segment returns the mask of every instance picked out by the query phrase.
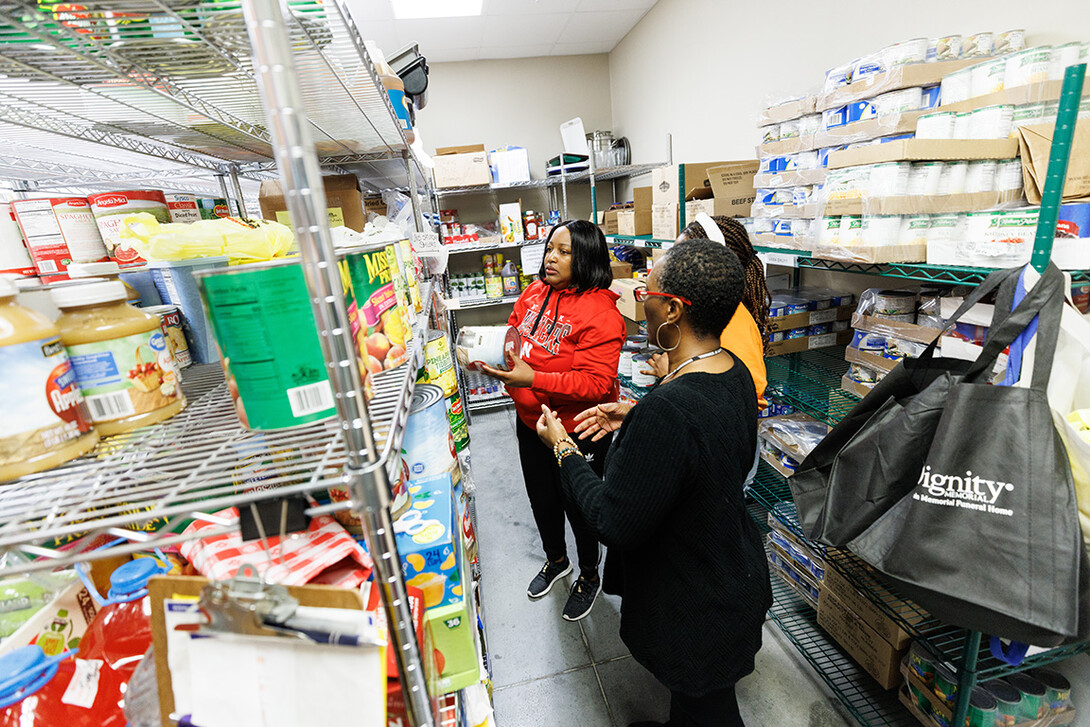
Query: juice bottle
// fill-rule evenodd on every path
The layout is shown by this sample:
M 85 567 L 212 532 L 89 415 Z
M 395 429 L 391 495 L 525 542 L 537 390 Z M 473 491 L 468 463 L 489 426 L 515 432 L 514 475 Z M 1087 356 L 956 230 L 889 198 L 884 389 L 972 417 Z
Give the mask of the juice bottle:
M 0 658 L 0 727 L 125 727 L 126 721 L 119 705 L 123 692 L 117 673 L 105 666 L 73 657 L 72 651 L 48 658 L 36 644 L 11 651 Z

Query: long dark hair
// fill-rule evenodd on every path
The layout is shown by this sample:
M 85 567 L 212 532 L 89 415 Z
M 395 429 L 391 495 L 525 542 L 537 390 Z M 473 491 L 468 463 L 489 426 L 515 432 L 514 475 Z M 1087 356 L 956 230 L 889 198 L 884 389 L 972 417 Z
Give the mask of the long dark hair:
M 597 226 L 586 220 L 569 220 L 559 224 L 552 229 L 545 243 L 546 249 L 556 231 L 565 227 L 571 236 L 572 258 L 571 268 L 572 274 L 571 287 L 577 292 L 583 292 L 594 289 L 608 289 L 613 281 L 608 249 L 604 235 Z M 543 259 L 538 275 L 539 280 L 545 281 L 545 264 Z
M 734 219 L 723 216 L 713 216 L 712 218 L 723 234 L 726 246 L 735 253 L 744 271 L 745 279 L 745 287 L 742 299 L 742 303 L 752 315 L 764 342 L 766 352 L 769 345 L 768 321 L 771 297 L 767 288 L 763 265 L 752 245 L 745 227 Z M 708 235 L 705 229 L 696 221 L 685 227 L 682 233 L 687 239 L 707 239 Z

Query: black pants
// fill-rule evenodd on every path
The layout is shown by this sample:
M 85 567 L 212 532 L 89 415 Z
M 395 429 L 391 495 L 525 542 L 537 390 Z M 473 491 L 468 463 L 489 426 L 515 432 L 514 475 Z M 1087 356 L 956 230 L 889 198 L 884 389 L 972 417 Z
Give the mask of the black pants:
M 520 460 L 527 492 L 546 556 L 551 560 L 559 560 L 567 555 L 564 519 L 566 515 L 575 536 L 580 573 L 592 578 L 597 572 L 599 549 L 597 536 L 586 524 L 578 509 L 563 494 L 560 473 L 553 453 L 538 437 L 535 431 L 518 420 L 516 426 Z M 589 463 L 597 475 L 602 476 L 604 460 L 612 438 L 606 437 L 599 441 L 581 440 L 573 436 L 581 451 L 589 457 Z
M 687 696 L 678 692 L 671 692 L 670 717 L 668 727 L 745 727 L 740 715 L 734 686 L 715 691 L 700 697 Z

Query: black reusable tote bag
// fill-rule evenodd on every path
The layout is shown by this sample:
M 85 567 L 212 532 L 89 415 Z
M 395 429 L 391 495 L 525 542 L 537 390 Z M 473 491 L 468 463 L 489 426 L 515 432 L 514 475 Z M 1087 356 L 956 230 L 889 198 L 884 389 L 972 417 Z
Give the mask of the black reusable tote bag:
M 934 357 L 938 337 L 918 359 L 905 359 L 873 388 L 864 399 L 814 448 L 788 480 L 803 532 L 812 540 L 831 546 L 844 545 L 860 534 L 915 486 L 923 460 L 931 443 L 951 385 L 968 371 L 972 362 Z M 1003 285 L 1013 291 L 1020 269 L 994 272 L 976 288 L 947 323 L 943 333 L 953 328 L 962 315 L 991 292 Z M 994 325 L 1008 315 L 997 306 Z
M 888 576 L 909 596 L 939 619 L 963 627 L 1042 646 L 1051 646 L 1089 635 L 1090 572 L 1078 522 L 1074 488 L 1068 458 L 1053 422 L 1046 391 L 1062 313 L 1064 278 L 1052 264 L 1016 310 L 989 337 L 979 358 L 960 379 L 951 383 L 934 436 L 912 490 L 849 545 L 850 550 Z M 987 376 L 1015 328 L 1026 328 L 1036 311 L 1038 322 L 1032 382 L 1029 388 L 987 385 Z M 1002 290 L 996 308 L 1010 308 L 1010 289 Z

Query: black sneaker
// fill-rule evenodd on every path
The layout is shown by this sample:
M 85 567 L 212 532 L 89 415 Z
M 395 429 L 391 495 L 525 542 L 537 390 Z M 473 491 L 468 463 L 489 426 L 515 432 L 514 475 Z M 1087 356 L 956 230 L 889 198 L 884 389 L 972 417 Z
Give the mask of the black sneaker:
M 579 621 L 588 615 L 602 589 L 602 581 L 600 577 L 593 583 L 581 575 L 572 586 L 569 597 L 563 612 L 563 619 L 572 622 Z
M 534 578 L 528 587 L 527 594 L 531 599 L 538 599 L 546 595 L 551 589 L 557 580 L 571 573 L 573 569 L 570 559 L 566 558 L 560 562 L 555 562 L 548 560 L 541 570 Z

